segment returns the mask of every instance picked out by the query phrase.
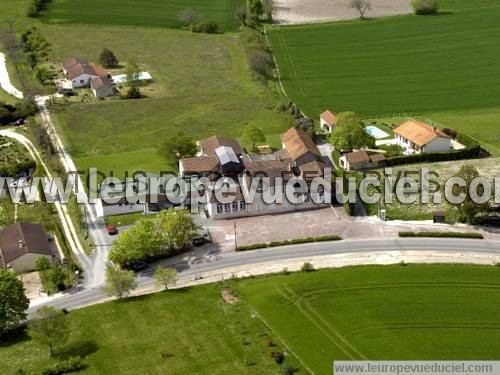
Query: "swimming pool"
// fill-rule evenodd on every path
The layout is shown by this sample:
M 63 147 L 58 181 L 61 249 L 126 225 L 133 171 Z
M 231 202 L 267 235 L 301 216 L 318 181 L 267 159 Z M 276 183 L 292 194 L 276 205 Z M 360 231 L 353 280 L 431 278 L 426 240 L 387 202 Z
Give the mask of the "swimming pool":
M 376 139 L 381 139 L 389 137 L 389 134 L 388 134 L 377 127 L 375 126 L 372 125 L 365 127 L 365 131 Z

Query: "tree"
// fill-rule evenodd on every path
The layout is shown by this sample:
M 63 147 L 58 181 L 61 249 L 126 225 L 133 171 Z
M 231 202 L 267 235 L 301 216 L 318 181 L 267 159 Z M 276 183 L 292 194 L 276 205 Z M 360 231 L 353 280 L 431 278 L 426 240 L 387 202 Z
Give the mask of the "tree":
M 187 8 L 180 12 L 178 16 L 178 20 L 184 24 L 189 25 L 195 22 L 197 22 L 201 19 L 201 15 L 195 10 L 190 8 Z
M 127 82 L 131 82 L 136 81 L 140 72 L 140 69 L 138 65 L 133 61 L 129 61 L 126 68 L 126 74 Z
M 122 266 L 131 263 L 144 260 L 148 258 L 152 258 L 161 256 L 164 250 L 162 247 L 164 242 L 160 232 L 159 227 L 154 219 L 144 218 L 140 220 L 129 230 L 120 234 L 117 239 L 113 242 L 110 252 L 109 257 L 111 261 Z
M 130 86 L 122 97 L 125 99 L 140 99 L 142 96 L 142 94 L 137 85 L 133 84 L 130 85 L 132 86 Z
M 469 187 L 474 179 L 480 177 L 478 170 L 471 164 L 464 164 L 456 175 L 465 181 L 465 186 L 461 187 L 456 185 L 453 188 L 453 194 L 456 196 L 463 193 L 466 196 L 463 202 L 456 205 L 462 215 L 464 215 L 468 224 L 472 223 L 476 215 L 485 211 L 489 208 L 490 204 L 488 202 L 480 204 L 475 202 L 470 194 Z M 477 193 L 480 197 L 484 192 L 484 188 L 479 184 Z
M 101 53 L 100 56 L 99 60 L 102 65 L 107 68 L 113 68 L 118 66 L 118 60 L 112 51 L 106 48 L 104 48 Z
M 412 3 L 413 9 L 414 7 L 415 14 L 420 15 L 426 15 L 437 14 L 439 10 L 439 5 L 438 0 L 413 0 Z
M 253 50 L 249 52 L 247 57 L 248 63 L 253 73 L 260 79 L 266 83 L 272 75 L 271 72 L 275 66 L 273 57 L 271 53 L 265 50 Z
M 158 286 L 162 286 L 166 290 L 168 289 L 168 285 L 173 283 L 174 285 L 177 275 L 177 271 L 173 268 L 166 268 L 159 266 L 155 269 L 155 273 L 154 276 L 155 282 Z
M 25 295 L 25 291 L 22 282 L 18 280 L 15 273 L 4 269 L 0 269 L 0 334 L 17 325 L 20 321 L 26 317 L 25 311 L 29 306 L 29 300 Z
M 251 123 L 246 126 L 243 132 L 242 137 L 242 142 L 246 145 L 250 145 L 251 151 L 257 151 L 257 143 L 265 142 L 265 135 L 261 129 L 255 124 Z
M 66 318 L 66 314 L 61 310 L 52 307 L 44 306 L 37 310 L 28 326 L 29 330 L 29 333 L 33 340 L 37 341 L 43 345 L 48 346 L 48 354 L 50 358 L 54 352 L 54 348 L 66 342 L 70 335 L 70 330 Z
M 243 26 L 247 25 L 246 24 L 247 14 L 247 10 L 246 6 L 240 6 L 236 11 L 236 16 L 240 21 Z
M 106 284 L 104 290 L 108 295 L 115 296 L 121 299 L 128 295 L 131 291 L 137 287 L 137 282 L 136 284 L 134 273 L 128 270 L 122 270 L 118 268 L 108 264 L 106 271 Z
M 359 12 L 361 20 L 362 19 L 366 18 L 365 17 L 366 12 L 372 9 L 372 6 L 369 0 L 351 0 L 351 8 L 355 9 Z
M 337 150 L 350 150 L 358 148 L 373 148 L 375 145 L 375 139 L 365 131 L 365 124 L 360 116 L 353 112 L 344 112 L 337 115 L 337 124 L 331 135 L 331 142 Z
M 190 137 L 186 135 L 181 131 L 179 131 L 173 136 L 164 140 L 161 145 L 159 149 L 159 153 L 171 164 L 177 164 L 180 159 L 195 156 L 197 152 L 197 145 Z
M 170 209 L 169 210 L 160 212 L 156 219 L 165 244 L 169 250 L 170 254 L 180 253 L 184 251 L 189 250 L 192 246 L 192 242 L 195 236 L 198 235 L 200 228 L 194 221 L 188 210 L 183 211 Z
M 49 260 L 46 256 L 39 256 L 35 261 L 35 265 L 37 270 L 40 271 L 42 271 L 50 269 L 52 266 L 51 262 Z

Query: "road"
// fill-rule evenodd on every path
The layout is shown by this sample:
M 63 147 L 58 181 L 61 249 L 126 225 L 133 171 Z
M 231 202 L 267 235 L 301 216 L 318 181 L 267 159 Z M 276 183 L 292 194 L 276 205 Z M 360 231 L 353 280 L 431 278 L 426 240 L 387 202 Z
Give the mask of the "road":
M 272 265 L 277 272 L 294 260 L 302 261 L 305 259 L 314 263 L 329 255 L 342 255 L 367 253 L 367 263 L 374 263 L 370 255 L 379 254 L 399 254 L 403 252 L 422 252 L 422 262 L 427 254 L 443 253 L 447 254 L 452 253 L 470 263 L 474 263 L 474 256 L 494 254 L 500 258 L 500 241 L 457 239 L 428 239 L 424 238 L 412 239 L 406 239 L 379 240 L 375 239 L 365 240 L 350 240 L 320 243 L 313 243 L 234 253 L 212 259 L 205 259 L 190 263 L 180 262 L 175 265 L 178 271 L 178 283 L 183 285 L 196 284 L 194 276 L 201 276 L 205 279 L 218 275 L 219 279 L 231 277 L 235 269 L 243 269 L 249 272 L 253 269 L 257 270 Z M 73 309 L 101 302 L 108 299 L 100 287 L 82 290 L 76 290 L 51 301 L 30 307 L 27 313 L 31 313 L 41 305 L 48 305 L 60 308 Z M 138 288 L 143 289 L 151 288 L 154 284 L 152 271 L 147 271 L 137 276 Z

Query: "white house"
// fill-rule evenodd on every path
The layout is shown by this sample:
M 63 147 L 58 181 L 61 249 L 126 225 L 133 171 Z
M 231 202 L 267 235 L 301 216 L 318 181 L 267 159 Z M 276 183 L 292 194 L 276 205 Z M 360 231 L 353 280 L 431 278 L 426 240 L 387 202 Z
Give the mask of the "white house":
M 87 60 L 75 58 L 67 60 L 63 65 L 63 71 L 70 83 L 72 88 L 85 87 L 89 86 L 92 79 L 100 77 L 107 77 L 107 73 L 105 69 L 98 65 L 94 64 L 90 64 Z
M 52 262 L 57 253 L 54 242 L 50 242 L 41 225 L 37 224 L 22 222 L 17 222 L 8 226 L 0 231 L 0 268 L 10 268 L 19 273 L 30 271 L 36 269 L 35 260 L 40 257 L 45 257 Z
M 331 133 L 336 125 L 337 121 L 336 114 L 328 110 L 324 111 L 326 112 L 321 113 L 320 118 L 320 129 L 327 133 Z
M 394 130 L 396 143 L 411 153 L 432 152 L 446 152 L 452 149 L 451 138 L 437 128 L 422 122 L 412 120 L 408 120 L 399 126 Z

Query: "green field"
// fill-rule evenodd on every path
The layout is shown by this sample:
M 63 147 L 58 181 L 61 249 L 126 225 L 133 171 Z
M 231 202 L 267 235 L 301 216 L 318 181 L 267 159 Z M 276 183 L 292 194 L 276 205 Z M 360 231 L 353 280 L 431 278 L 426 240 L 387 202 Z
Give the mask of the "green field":
M 500 128 L 493 118 L 498 119 L 500 96 L 500 71 L 497 63 L 500 58 L 500 51 L 496 46 L 500 37 L 500 4 L 493 0 L 474 0 L 468 1 L 448 0 L 442 2 L 442 12 L 439 16 L 427 17 L 409 15 L 361 22 L 357 21 L 329 24 L 270 28 L 268 34 L 276 56 L 286 91 L 305 113 L 316 118 L 319 113 L 327 108 L 337 111 L 354 110 L 367 117 L 405 113 L 424 114 L 460 131 L 464 131 L 486 143 L 496 153 L 500 152 Z
M 383 266 L 354 267 L 258 278 L 229 282 L 242 301 L 234 305 L 224 302 L 221 297 L 221 285 L 214 284 L 97 305 L 72 312 L 69 317 L 73 331 L 64 355 L 81 354 L 87 367 L 82 373 L 94 374 L 111 373 L 115 374 L 146 373 L 157 374 L 276 374 L 280 370 L 270 357 L 271 351 L 287 349 L 290 354 L 286 360 L 295 366 L 302 366 L 317 374 L 331 374 L 332 361 L 336 359 L 382 359 L 491 360 L 500 359 L 500 315 L 500 274 L 497 267 L 446 265 Z M 5 340 L 0 346 L 0 373 L 10 374 L 17 368 L 30 369 L 56 362 L 46 357 L 46 349 L 35 345 L 26 335 L 14 340 Z M 265 342 L 270 338 L 280 346 L 268 347 Z
M 62 356 L 56 359 L 48 359 L 46 349 L 33 344 L 27 335 L 12 341 L 3 341 L 0 345 L 0 373 L 8 375 L 21 368 L 25 370 L 37 369 L 39 374 L 41 368 L 69 355 L 81 355 L 85 357 L 84 362 L 88 367 L 80 373 L 85 374 L 269 374 L 278 374 L 279 368 L 269 353 L 279 347 L 268 348 L 265 341 L 269 338 L 268 331 L 260 320 L 252 318 L 249 306 L 242 304 L 230 305 L 222 300 L 219 285 L 209 285 L 115 302 L 98 305 L 70 313 L 69 318 L 73 333 Z
M 43 26 L 44 34 L 51 43 L 53 61 L 60 61 L 72 56 L 85 56 L 94 62 L 104 46 L 112 48 L 122 62 L 134 59 L 150 72 L 159 91 L 156 96 L 134 101 L 117 99 L 94 104 L 80 103 L 57 107 L 52 110 L 56 123 L 60 126 L 67 145 L 81 170 L 94 166 L 105 172 L 113 170 L 118 177 L 126 170 L 145 170 L 149 171 L 174 170 L 178 166 L 169 166 L 156 151 L 162 140 L 181 130 L 192 136 L 196 140 L 216 134 L 239 138 L 246 123 L 254 122 L 267 134 L 266 142 L 276 147 L 280 145 L 279 137 L 291 124 L 291 117 L 276 111 L 278 99 L 261 84 L 252 80 L 237 34 L 228 34 L 213 36 L 192 34 L 186 31 L 151 28 L 102 27 L 82 26 Z
M 498 313 L 500 306 L 500 274 L 497 267 L 451 266 L 403 266 L 398 265 L 383 267 L 364 267 L 324 270 L 313 273 L 303 273 L 241 281 L 235 287 L 238 292 L 260 315 L 272 327 L 275 334 L 281 337 L 304 364 L 318 374 L 331 374 L 332 361 L 336 359 L 409 360 L 500 359 L 500 317 Z
M 111 25 L 161 27 L 178 28 L 183 26 L 178 17 L 181 12 L 186 9 L 192 9 L 196 11 L 205 19 L 215 20 L 223 30 L 228 31 L 235 30 L 239 27 L 240 23 L 236 16 L 236 12 L 238 8 L 245 5 L 245 0 L 120 0 L 88 0 L 84 1 L 74 0 L 52 0 L 52 5 L 42 14 L 42 20 L 49 23 L 66 24 L 86 24 Z

